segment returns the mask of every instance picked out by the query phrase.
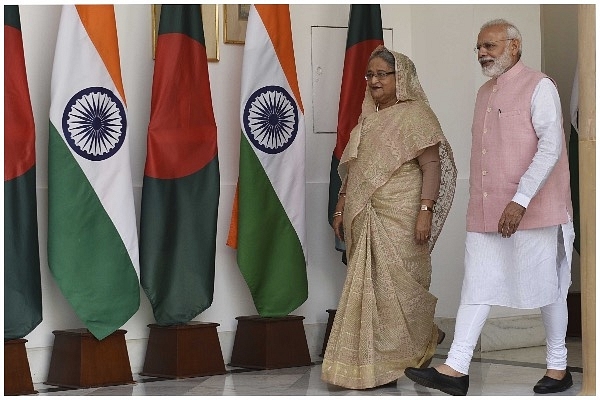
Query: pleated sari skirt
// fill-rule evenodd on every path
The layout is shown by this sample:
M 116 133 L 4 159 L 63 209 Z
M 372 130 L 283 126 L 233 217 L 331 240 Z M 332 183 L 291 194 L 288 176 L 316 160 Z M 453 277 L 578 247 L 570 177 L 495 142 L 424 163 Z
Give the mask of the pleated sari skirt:
M 322 380 L 345 388 L 360 389 L 369 388 L 388 383 L 401 377 L 405 368 L 420 366 L 433 356 L 437 344 L 438 332 L 433 320 L 437 298 L 428 291 L 431 280 L 431 259 L 427 245 L 416 245 L 414 239 L 415 225 L 420 203 L 422 176 L 417 162 L 413 160 L 402 165 L 385 185 L 379 188 L 356 217 L 351 221 L 344 220 L 344 227 L 351 226 L 352 232 L 348 255 L 348 271 L 324 357 L 322 368 Z M 346 201 L 351 201 L 352 193 L 348 193 Z

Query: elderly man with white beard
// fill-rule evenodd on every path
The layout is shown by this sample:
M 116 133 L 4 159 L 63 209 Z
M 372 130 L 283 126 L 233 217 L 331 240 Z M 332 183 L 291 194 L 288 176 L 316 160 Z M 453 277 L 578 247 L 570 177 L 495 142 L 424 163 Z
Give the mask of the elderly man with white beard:
M 469 368 L 475 347 L 492 305 L 526 309 L 540 308 L 546 335 L 546 374 L 532 387 L 535 393 L 560 393 L 573 385 L 572 378 L 567 368 L 567 352 L 565 340 L 568 319 L 566 298 L 571 279 L 571 260 L 574 236 L 568 166 L 560 100 L 554 81 L 547 76 L 524 65 L 521 60 L 522 38 L 517 28 L 506 20 L 496 19 L 482 25 L 475 50 L 484 75 L 491 77 L 478 91 L 473 118 L 470 169 L 470 194 L 467 212 L 467 233 L 465 247 L 465 271 L 453 342 L 445 362 L 433 368 L 406 368 L 405 375 L 416 383 L 454 395 L 466 395 L 469 387 Z

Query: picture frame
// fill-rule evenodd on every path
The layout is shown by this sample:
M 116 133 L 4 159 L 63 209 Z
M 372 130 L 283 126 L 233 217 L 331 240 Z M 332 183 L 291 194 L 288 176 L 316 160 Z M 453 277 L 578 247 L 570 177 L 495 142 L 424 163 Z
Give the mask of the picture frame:
M 202 4 L 201 8 L 204 34 L 205 38 L 205 45 L 207 53 L 207 60 L 210 62 L 219 62 L 219 19 L 218 4 Z M 151 6 L 152 12 L 152 57 L 155 59 L 156 46 L 159 28 L 161 4 L 154 4 Z
M 244 44 L 248 19 L 248 15 L 250 8 L 250 4 L 224 4 L 224 42 L 231 44 Z

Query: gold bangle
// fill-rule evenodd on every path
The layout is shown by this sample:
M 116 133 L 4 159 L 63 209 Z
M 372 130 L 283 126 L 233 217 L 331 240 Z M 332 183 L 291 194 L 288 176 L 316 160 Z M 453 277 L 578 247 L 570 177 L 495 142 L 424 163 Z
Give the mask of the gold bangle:
M 342 197 L 346 197 L 346 193 L 345 192 L 343 193 L 339 193 L 338 198 L 338 199 Z
M 341 211 L 336 211 L 338 212 L 334 212 L 332 215 L 332 218 L 334 218 L 338 216 L 342 216 L 343 214 L 343 212 Z

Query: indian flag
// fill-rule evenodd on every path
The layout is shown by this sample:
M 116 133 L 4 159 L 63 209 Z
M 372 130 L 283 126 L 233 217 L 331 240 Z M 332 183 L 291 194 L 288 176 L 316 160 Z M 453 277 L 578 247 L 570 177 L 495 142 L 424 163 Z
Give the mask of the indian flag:
M 307 298 L 305 204 L 305 129 L 303 112 L 296 72 L 289 9 L 289 5 L 252 5 L 249 13 L 243 62 L 240 117 L 242 131 L 240 149 L 239 178 L 228 244 L 237 248 L 237 262 L 250 290 L 259 315 L 265 317 L 285 316 L 300 306 Z
M 125 323 L 139 309 L 138 246 L 129 153 L 127 112 L 121 75 L 114 7 L 110 5 L 65 5 L 62 9 L 52 75 L 48 162 L 48 263 L 56 282 L 76 313 L 91 333 L 100 340 L 111 334 Z

